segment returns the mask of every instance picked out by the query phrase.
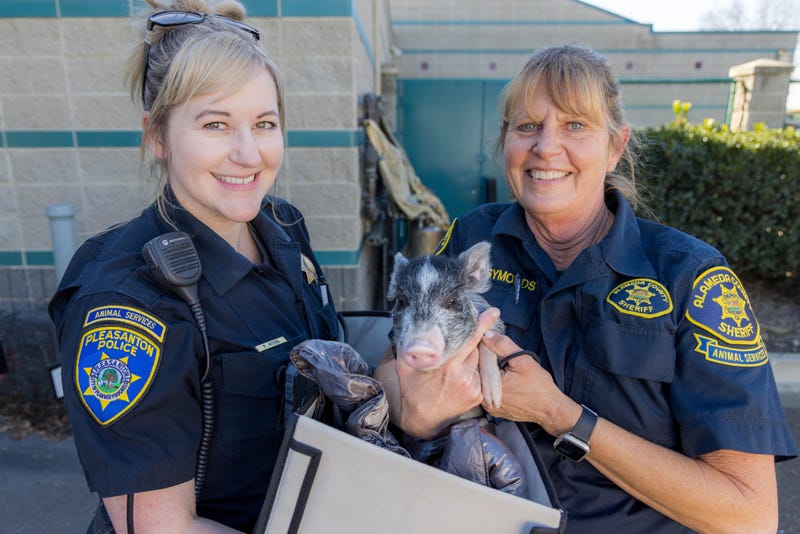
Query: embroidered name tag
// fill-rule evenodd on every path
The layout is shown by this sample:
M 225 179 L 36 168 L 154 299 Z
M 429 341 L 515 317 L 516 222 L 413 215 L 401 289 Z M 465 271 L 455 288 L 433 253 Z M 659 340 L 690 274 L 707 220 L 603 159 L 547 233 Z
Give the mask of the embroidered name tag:
M 748 297 L 736 275 L 728 267 L 715 267 L 704 272 L 695 280 L 686 316 L 691 323 L 729 344 L 755 346 L 761 342 L 759 325 L 755 318 Z
M 646 318 L 654 318 L 670 313 L 673 309 L 673 304 L 669 293 L 665 286 L 655 280 L 643 278 L 638 278 L 624 282 L 613 289 L 606 297 L 606 301 L 619 311 L 625 314 Z
M 262 352 L 268 350 L 284 343 L 287 341 L 285 337 L 281 336 L 274 339 L 263 343 L 256 346 L 255 348 L 258 352 Z

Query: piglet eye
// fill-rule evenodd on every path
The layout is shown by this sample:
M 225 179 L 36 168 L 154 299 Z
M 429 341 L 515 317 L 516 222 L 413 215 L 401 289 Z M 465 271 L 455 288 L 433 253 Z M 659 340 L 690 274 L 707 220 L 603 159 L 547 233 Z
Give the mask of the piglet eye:
M 398 295 L 395 300 L 394 309 L 397 311 L 401 311 L 406 308 L 407 304 L 408 304 L 407 299 L 405 295 Z

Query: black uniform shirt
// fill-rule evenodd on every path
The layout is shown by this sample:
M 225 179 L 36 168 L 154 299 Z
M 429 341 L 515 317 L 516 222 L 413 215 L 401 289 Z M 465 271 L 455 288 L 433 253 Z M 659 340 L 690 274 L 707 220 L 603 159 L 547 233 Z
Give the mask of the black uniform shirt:
M 584 250 L 563 273 L 558 273 L 525 222 L 524 211 L 517 203 L 484 205 L 454 221 L 438 252 L 453 255 L 480 241 L 491 241 L 492 287 L 484 296 L 499 309 L 508 335 L 523 348 L 536 352 L 560 389 L 601 416 L 643 438 L 692 457 L 724 448 L 785 458 L 797 456 L 797 449 L 787 425 L 757 322 L 743 287 L 720 253 L 707 244 L 674 229 L 635 217 L 631 207 L 618 192 L 606 199 L 616 216 L 612 227 L 603 241 Z M 627 494 L 586 461 L 575 463 L 553 452 L 553 437 L 540 430 L 533 433 L 559 498 L 568 513 L 567 532 L 683 532 L 688 530 Z
M 78 249 L 51 304 L 50 312 L 56 326 L 62 358 L 65 400 L 78 451 L 90 488 L 104 497 L 164 488 L 190 480 L 194 476 L 201 433 L 200 374 L 203 370 L 204 346 L 195 318 L 185 302 L 155 282 L 141 256 L 142 246 L 153 237 L 172 231 L 152 205 L 134 220 L 91 238 Z M 202 262 L 202 277 L 197 287 L 205 319 L 212 362 L 215 421 L 206 482 L 198 503 L 198 514 L 247 531 L 256 521 L 282 437 L 282 368 L 288 361 L 289 350 L 307 338 L 335 339 L 338 327 L 321 270 L 311 251 L 307 231 L 298 210 L 278 198 L 270 201 L 250 225 L 265 257 L 262 265 L 254 265 L 186 211 L 176 210 L 171 215 L 180 229 L 190 235 Z

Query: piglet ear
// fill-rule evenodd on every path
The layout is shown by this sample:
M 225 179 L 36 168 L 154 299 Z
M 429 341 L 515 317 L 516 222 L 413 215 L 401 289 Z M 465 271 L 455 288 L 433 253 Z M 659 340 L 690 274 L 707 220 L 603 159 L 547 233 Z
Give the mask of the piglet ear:
M 461 265 L 462 277 L 466 285 L 466 288 L 476 293 L 482 293 L 486 291 L 490 288 L 490 271 L 491 267 L 490 258 L 491 243 L 484 241 L 474 245 L 459 255 L 458 260 Z
M 401 252 L 397 252 L 394 257 L 394 269 L 395 271 L 408 263 L 409 261 Z
M 393 270 L 390 276 L 389 285 L 387 291 L 387 299 L 390 301 L 394 300 L 397 294 L 398 288 L 398 274 L 410 261 L 399 252 L 398 251 L 394 257 L 394 263 Z

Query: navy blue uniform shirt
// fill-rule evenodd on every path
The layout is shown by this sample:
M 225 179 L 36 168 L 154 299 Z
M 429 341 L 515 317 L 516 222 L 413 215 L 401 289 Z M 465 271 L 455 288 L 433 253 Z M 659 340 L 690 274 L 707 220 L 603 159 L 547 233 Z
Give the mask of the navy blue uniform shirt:
M 620 193 L 609 194 L 607 202 L 617 216 L 606 238 L 582 252 L 564 273 L 558 273 L 528 227 L 520 204 L 488 204 L 454 221 L 437 252 L 454 255 L 481 241 L 491 241 L 492 287 L 484 296 L 499 309 L 508 335 L 521 347 L 536 352 L 560 389 L 606 419 L 647 440 L 691 457 L 722 449 L 774 455 L 780 460 L 797 456 L 797 449 L 787 425 L 758 325 L 743 287 L 720 253 L 704 242 L 671 228 L 636 217 Z M 553 438 L 540 429 L 533 431 L 561 504 L 568 513 L 567 532 L 679 532 L 690 531 L 625 493 L 586 461 L 575 463 L 553 452 Z
M 142 246 L 153 237 L 172 231 L 153 205 L 135 219 L 89 239 L 78 249 L 51 303 L 50 312 L 56 326 L 62 360 L 65 401 L 80 458 L 90 489 L 105 497 L 165 488 L 185 482 L 194 477 L 201 432 L 200 376 L 204 354 L 202 337 L 188 305 L 154 281 L 141 255 Z M 199 297 L 206 319 L 215 397 L 215 425 L 206 481 L 198 503 L 198 514 L 242 530 L 251 530 L 258 516 L 282 438 L 282 394 L 281 369 L 288 361 L 288 353 L 297 343 L 310 338 L 335 339 L 339 328 L 321 271 L 312 253 L 306 228 L 298 211 L 283 200 L 268 197 L 268 203 L 249 225 L 265 257 L 262 265 L 254 265 L 188 212 L 177 208 L 170 216 L 192 239 L 202 263 Z

